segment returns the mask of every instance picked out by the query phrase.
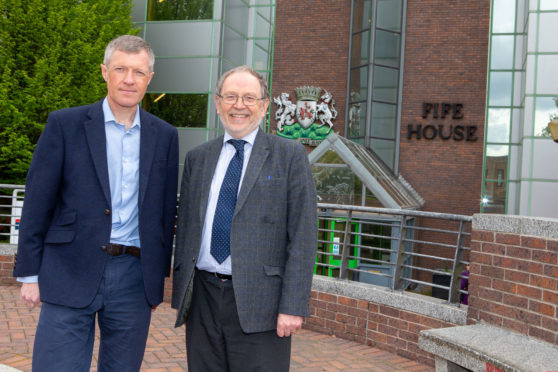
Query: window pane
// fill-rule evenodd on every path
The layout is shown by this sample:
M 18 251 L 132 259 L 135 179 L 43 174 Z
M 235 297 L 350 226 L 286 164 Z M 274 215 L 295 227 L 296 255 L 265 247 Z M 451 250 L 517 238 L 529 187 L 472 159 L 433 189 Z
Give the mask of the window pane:
M 510 119 L 511 109 L 489 109 L 488 111 L 487 142 L 501 142 L 506 143 L 510 141 L 509 137 L 510 131 Z
M 558 95 L 558 74 L 556 71 L 558 64 L 558 55 L 538 55 L 537 78 L 536 94 L 547 94 Z
M 540 0 L 540 10 L 558 10 L 558 2 L 555 0 Z
M 162 1 L 158 0 L 148 0 L 148 9 L 147 20 L 150 21 L 175 20 L 188 20 L 213 19 L 213 0 L 166 0 Z
M 516 0 L 494 0 L 494 4 L 492 12 L 493 24 L 493 33 L 505 33 L 514 32 Z
M 511 106 L 512 78 L 512 72 L 492 72 L 490 75 L 490 85 L 489 106 Z
M 369 30 L 352 36 L 352 41 L 351 62 L 351 66 L 357 66 L 367 64 L 369 63 L 370 53 L 369 47 L 370 43 L 370 34 Z
M 349 123 L 348 138 L 357 137 L 364 137 L 366 133 L 366 105 L 363 101 L 363 103 L 356 103 L 350 104 L 349 113 Z
M 548 136 L 547 129 L 548 123 L 555 118 L 558 118 L 558 97 L 553 98 L 549 97 L 539 97 L 536 99 L 535 114 L 535 123 L 534 134 L 537 136 L 544 135 Z
M 400 49 L 400 35 L 396 33 L 379 30 L 376 30 L 376 35 L 374 51 L 374 60 L 376 64 L 385 65 L 395 67 L 399 67 Z
M 485 185 L 484 194 L 482 200 L 482 209 L 483 213 L 492 213 L 505 214 L 505 207 L 507 186 L 507 182 L 497 181 L 486 181 Z M 501 173 L 502 169 L 499 170 Z
M 355 204 L 355 184 L 356 178 L 354 173 L 348 168 L 334 168 L 313 166 L 312 171 L 320 203 L 346 204 L 353 205 Z
M 371 147 L 374 152 L 381 158 L 390 169 L 393 169 L 394 161 L 395 145 L 394 141 L 387 140 L 371 139 Z
M 142 106 L 147 111 L 161 118 L 176 127 L 195 127 L 202 128 L 206 127 L 208 98 L 208 94 L 165 94 L 151 93 L 145 95 Z
M 351 102 L 363 100 L 367 100 L 368 86 L 368 67 L 362 67 L 362 68 L 351 70 L 350 81 L 350 100 Z
M 390 102 L 395 103 L 397 102 L 398 72 L 397 69 L 388 68 L 379 66 L 374 66 L 373 83 L 373 100 Z
M 378 137 L 391 139 L 395 139 L 396 111 L 397 106 L 383 103 L 373 102 L 372 105 L 372 121 L 371 125 L 372 129 L 371 133 L 373 137 Z
M 512 69 L 513 66 L 514 36 L 510 35 L 502 35 L 498 36 L 493 36 L 492 39 L 491 62 L 491 69 Z
M 371 0 L 354 0 L 353 19 L 353 33 L 361 30 L 370 28 L 372 21 L 371 16 L 372 18 L 371 7 Z
M 395 31 L 401 31 L 401 0 L 378 0 L 377 9 L 376 23 L 376 27 L 384 29 Z

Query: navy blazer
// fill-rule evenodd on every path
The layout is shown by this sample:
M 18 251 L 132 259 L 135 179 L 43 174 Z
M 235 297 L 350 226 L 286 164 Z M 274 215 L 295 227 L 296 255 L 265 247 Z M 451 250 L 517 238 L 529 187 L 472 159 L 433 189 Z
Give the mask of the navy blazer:
M 241 327 L 246 333 L 261 332 L 276 329 L 278 313 L 303 316 L 309 316 L 309 301 L 317 241 L 317 200 L 314 182 L 305 149 L 301 144 L 259 131 L 258 132 L 239 192 L 231 228 L 231 258 L 234 293 Z M 191 302 L 193 275 L 200 248 L 210 187 L 223 143 L 223 135 L 190 151 L 186 156 L 181 187 L 174 262 L 172 306 L 178 310 L 175 326 L 179 326 L 185 322 Z
M 21 277 L 38 275 L 41 301 L 72 307 L 85 307 L 93 300 L 103 276 L 111 230 L 111 201 L 108 172 L 105 127 L 101 100 L 91 105 L 70 108 L 52 112 L 36 147 L 28 174 L 20 227 L 18 251 L 14 269 L 14 276 Z M 163 301 L 164 277 L 169 275 L 171 258 L 176 200 L 178 161 L 178 138 L 176 128 L 140 108 L 141 123 L 139 193 L 138 199 L 142 273 L 147 300 L 153 306 Z

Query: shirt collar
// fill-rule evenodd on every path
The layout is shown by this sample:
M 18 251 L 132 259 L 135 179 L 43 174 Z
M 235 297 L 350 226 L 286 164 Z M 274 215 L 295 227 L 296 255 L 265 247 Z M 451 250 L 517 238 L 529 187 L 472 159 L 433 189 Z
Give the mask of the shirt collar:
M 241 138 L 240 138 L 248 143 L 253 146 L 255 141 L 256 136 L 259 129 L 259 127 L 255 127 L 257 128 L 245 136 Z M 235 139 L 229 133 L 225 131 L 224 136 L 224 143 L 225 143 L 230 139 Z
M 103 111 L 105 124 L 110 122 L 114 122 L 118 124 L 123 125 L 117 121 L 109 105 L 107 97 L 104 98 L 102 106 Z M 132 124 L 129 128 L 133 128 L 135 126 L 141 127 L 140 123 L 139 106 L 140 105 L 138 105 Z

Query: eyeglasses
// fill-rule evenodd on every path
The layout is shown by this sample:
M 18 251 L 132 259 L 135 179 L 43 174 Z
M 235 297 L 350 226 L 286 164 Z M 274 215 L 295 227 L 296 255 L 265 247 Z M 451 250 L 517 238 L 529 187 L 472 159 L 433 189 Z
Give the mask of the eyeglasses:
M 252 96 L 246 95 L 248 96 L 244 96 L 240 97 L 242 101 L 245 106 L 253 106 L 257 104 L 259 100 L 263 100 L 266 98 L 257 98 Z M 240 96 L 231 94 L 222 96 L 224 95 L 217 94 L 218 97 L 222 98 L 223 102 L 230 105 L 233 105 L 237 103 L 239 97 Z

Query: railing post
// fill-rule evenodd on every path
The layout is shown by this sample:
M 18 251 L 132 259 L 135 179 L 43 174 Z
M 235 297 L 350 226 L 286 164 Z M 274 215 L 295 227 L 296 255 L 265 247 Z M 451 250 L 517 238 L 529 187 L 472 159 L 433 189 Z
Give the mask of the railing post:
M 402 214 L 399 218 L 400 225 L 399 232 L 399 236 L 397 239 L 397 259 L 392 280 L 392 289 L 397 290 L 402 288 L 402 282 L 401 278 L 402 276 L 404 259 L 405 247 L 405 241 L 404 237 L 406 236 L 406 216 Z
M 344 237 L 342 245 L 343 248 L 341 261 L 340 266 L 340 279 L 348 279 L 348 262 L 350 254 L 350 238 L 352 219 L 352 210 L 348 210 L 347 214 L 345 230 L 344 233 Z
M 451 278 L 449 292 L 449 303 L 460 303 L 460 273 L 456 273 L 460 266 L 459 264 L 461 261 L 463 253 L 463 238 L 464 222 L 460 220 L 460 223 L 456 246 L 455 256 L 454 258 Z

